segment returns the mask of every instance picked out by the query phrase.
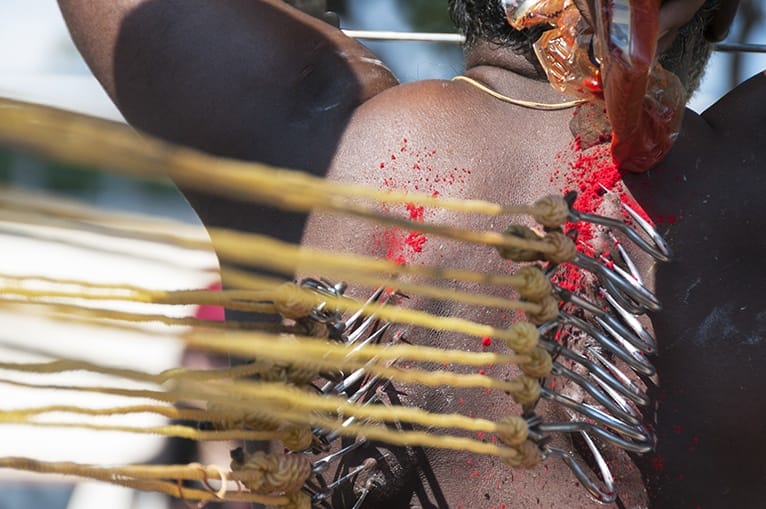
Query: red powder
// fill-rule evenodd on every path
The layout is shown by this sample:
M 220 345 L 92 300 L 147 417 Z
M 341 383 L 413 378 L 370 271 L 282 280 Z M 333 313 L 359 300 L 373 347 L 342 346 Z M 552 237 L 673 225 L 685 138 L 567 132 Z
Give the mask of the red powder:
M 653 469 L 659 472 L 663 471 L 665 466 L 664 461 L 665 461 L 663 456 L 657 455 L 653 455 L 650 461 Z
M 412 251 L 416 253 L 421 253 L 425 244 L 427 240 L 426 236 L 422 232 L 411 231 L 405 239 L 404 243 L 409 246 Z
M 608 193 L 616 193 L 622 202 L 634 209 L 640 216 L 652 224 L 647 214 L 624 189 L 620 172 L 612 157 L 610 146 L 605 144 L 583 149 L 580 138 L 576 137 L 570 145 L 568 154 L 557 154 L 557 161 L 567 160 L 568 169 L 563 174 L 564 180 L 561 192 L 577 191 L 577 197 L 573 205 L 576 210 L 593 214 L 598 212 Z M 574 224 L 569 223 L 564 227 L 567 233 L 575 236 L 578 250 L 589 256 L 595 255 L 592 243 L 595 233 L 594 226 L 584 221 Z M 566 264 L 553 280 L 563 288 L 570 291 L 579 291 L 582 285 L 582 273 Z M 550 180 L 559 179 L 560 172 L 555 170 Z M 675 221 L 675 217 L 669 216 L 668 222 Z M 627 213 L 623 213 L 628 218 Z
M 492 340 L 490 337 L 486 336 L 484 337 L 482 337 L 482 346 L 486 348 L 492 345 Z
M 436 149 L 426 150 L 410 145 L 407 137 L 402 137 L 400 146 L 390 149 L 390 162 L 385 159 L 376 163 L 382 171 L 380 179 L 383 188 L 393 189 L 401 191 L 413 191 L 430 193 L 434 197 L 439 196 L 447 186 L 458 186 L 459 191 L 466 182 L 466 175 L 470 175 L 471 171 L 464 168 L 441 169 L 431 160 L 437 153 Z M 425 234 L 416 230 L 409 231 L 398 228 L 389 228 L 382 232 L 373 233 L 373 245 L 384 253 L 386 259 L 399 263 L 411 263 L 415 255 L 423 252 L 428 238 Z M 406 217 L 413 222 L 424 222 L 427 211 L 423 207 L 411 203 L 405 205 Z M 387 205 L 382 205 L 383 210 L 388 213 L 395 213 Z
M 485 371 L 484 369 L 480 369 L 479 372 L 480 375 L 485 375 Z
M 424 206 L 416 206 L 411 203 L 406 204 L 406 209 L 408 212 L 410 219 L 414 221 L 423 222 L 424 218 Z

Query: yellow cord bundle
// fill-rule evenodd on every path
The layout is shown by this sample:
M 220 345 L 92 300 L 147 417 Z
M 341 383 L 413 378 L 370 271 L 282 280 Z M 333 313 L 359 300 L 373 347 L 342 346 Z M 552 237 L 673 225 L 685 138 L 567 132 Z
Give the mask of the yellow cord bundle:
M 259 235 L 212 228 L 208 231 L 223 263 L 267 269 L 290 276 L 309 267 L 312 273 L 366 287 L 395 289 L 409 295 L 524 313 L 525 319 L 503 329 L 454 316 L 439 316 L 386 301 L 367 303 L 303 288 L 299 284 L 258 277 L 224 266 L 224 279 L 238 290 L 161 290 L 40 276 L 0 275 L 0 308 L 28 309 L 33 306 L 54 318 L 99 323 L 105 330 L 152 322 L 187 327 L 156 339 L 181 341 L 192 349 L 240 356 L 248 363 L 225 369 L 196 370 L 180 368 L 151 373 L 58 356 L 46 362 L 0 362 L 3 372 L 40 375 L 79 371 L 107 375 L 112 385 L 75 385 L 0 379 L 0 383 L 28 388 L 123 396 L 134 404 L 94 408 L 63 404 L 0 410 L 0 423 L 173 436 L 200 441 L 277 440 L 296 454 L 235 453 L 229 472 L 215 466 L 183 465 L 110 467 L 37 461 L 27 458 L 0 458 L 0 467 L 77 476 L 170 494 L 188 501 L 239 500 L 281 507 L 310 508 L 311 500 L 301 489 L 312 474 L 309 456 L 299 452 L 315 449 L 317 429 L 347 437 L 382 441 L 393 445 L 444 448 L 500 457 L 515 468 L 530 468 L 540 461 L 540 449 L 529 439 L 527 421 L 513 414 L 496 421 L 454 413 L 446 414 L 393 405 L 384 406 L 319 392 L 307 386 L 320 376 L 363 371 L 363 379 L 435 387 L 481 388 L 507 392 L 523 409 L 534 405 L 540 396 L 540 381 L 551 372 L 552 357 L 540 347 L 536 325 L 553 319 L 559 311 L 550 283 L 538 265 L 521 266 L 512 274 L 494 274 L 423 265 L 402 265 L 379 259 L 304 248 Z M 461 200 L 420 194 L 386 191 L 324 180 L 294 171 L 217 158 L 146 137 L 139 141 L 128 127 L 18 102 L 0 100 L 0 140 L 64 161 L 148 179 L 168 175 L 184 186 L 297 211 L 328 210 L 381 224 L 435 235 L 469 244 L 481 244 L 562 264 L 575 256 L 574 243 L 558 231 L 520 235 L 412 221 L 380 212 L 380 203 L 405 203 L 486 216 L 527 215 L 550 231 L 562 226 L 570 214 L 563 198 L 549 195 L 529 205 L 507 206 L 479 200 Z M 185 249 L 205 249 L 205 245 L 193 232 L 163 223 L 145 223 L 75 205 L 20 198 L 11 193 L 0 193 L 0 204 L 11 209 L 6 221 L 70 228 L 100 228 L 110 234 L 159 242 Z M 395 342 L 361 346 L 329 340 L 326 325 L 312 317 L 317 309 L 436 331 L 445 331 L 501 341 L 511 352 L 499 353 L 441 349 Z M 192 318 L 111 309 L 112 303 L 220 306 L 232 310 L 278 315 L 282 323 L 212 323 Z M 87 421 L 88 416 L 140 414 L 211 423 L 206 430 L 187 425 L 140 426 Z M 445 288 L 444 281 L 480 284 L 507 292 L 508 298 Z M 514 377 L 500 378 L 478 373 L 457 372 L 456 367 L 488 366 L 513 366 Z M 83 422 L 53 421 L 49 413 L 82 415 Z M 498 443 L 468 437 L 467 433 L 494 433 Z M 181 486 L 183 479 L 200 481 L 202 489 Z M 241 483 L 239 490 L 227 489 L 228 481 Z M 211 489 L 209 480 L 220 480 L 220 490 Z M 414 425 L 416 429 L 399 429 L 398 423 Z

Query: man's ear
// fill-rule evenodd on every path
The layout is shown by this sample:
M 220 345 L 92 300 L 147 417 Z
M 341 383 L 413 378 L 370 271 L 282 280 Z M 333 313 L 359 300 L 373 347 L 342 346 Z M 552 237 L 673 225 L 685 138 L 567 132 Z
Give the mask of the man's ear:
M 725 39 L 727 36 L 739 5 L 739 0 L 720 0 L 719 6 L 705 31 L 705 38 L 710 42 L 719 42 Z

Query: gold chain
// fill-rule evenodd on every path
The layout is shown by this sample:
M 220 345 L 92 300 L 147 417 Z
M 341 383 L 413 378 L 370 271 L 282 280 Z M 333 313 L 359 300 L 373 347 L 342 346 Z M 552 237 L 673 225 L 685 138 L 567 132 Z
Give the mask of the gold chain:
M 482 91 L 497 99 L 507 103 L 527 108 L 539 110 L 550 111 L 569 109 L 585 102 L 587 102 L 585 98 L 558 103 L 542 103 L 517 99 L 506 96 L 467 76 L 460 75 L 452 78 L 452 81 L 464 81 L 472 85 Z

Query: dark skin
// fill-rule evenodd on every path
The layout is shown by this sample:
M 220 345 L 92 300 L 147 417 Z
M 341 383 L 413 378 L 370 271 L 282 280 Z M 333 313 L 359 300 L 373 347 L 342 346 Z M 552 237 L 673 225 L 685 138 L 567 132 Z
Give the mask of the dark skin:
M 328 25 L 275 1 L 227 0 L 209 2 L 166 0 L 59 0 L 78 48 L 128 121 L 143 131 L 216 154 L 295 168 L 336 179 L 422 191 L 508 203 L 524 203 L 561 190 L 561 184 L 549 181 L 551 172 L 568 166 L 572 110 L 545 112 L 504 104 L 464 82 L 425 81 L 402 85 L 369 52 Z M 657 456 L 664 458 L 661 472 L 651 461 L 616 453 L 613 463 L 624 507 L 747 507 L 766 494 L 766 470 L 762 463 L 765 409 L 759 402 L 766 356 L 766 302 L 760 290 L 766 273 L 761 262 L 766 254 L 763 213 L 766 184 L 762 169 L 766 154 L 765 110 L 766 76 L 759 74 L 700 116 L 688 111 L 680 137 L 668 157 L 646 175 L 624 175 L 625 184 L 650 215 L 677 218 L 661 228 L 676 254 L 673 262 L 660 266 L 637 254 L 637 259 L 665 307 L 652 318 L 661 353 L 654 361 L 660 377 Z M 508 507 L 596 507 L 560 461 L 552 460 L 530 472 L 514 471 L 495 459 L 445 451 L 394 452 L 385 489 L 372 495 L 365 507 Z M 385 256 L 378 230 L 367 224 L 326 215 L 313 216 L 304 232 L 304 217 L 184 190 L 205 224 L 257 231 L 329 249 Z M 507 50 L 480 44 L 466 53 L 466 74 L 511 97 L 551 103 L 567 100 L 551 89 L 534 63 Z M 402 402 L 435 411 L 455 411 L 494 419 L 517 411 L 504 395 L 402 387 Z M 490 272 L 507 272 L 510 266 L 489 249 L 468 248 L 430 236 L 413 263 L 469 267 Z M 495 311 L 411 298 L 408 306 L 505 326 L 508 318 Z M 664 4 L 659 23 L 666 39 L 698 9 L 699 0 L 675 0 Z M 407 330 L 412 343 L 480 350 L 475 340 L 456 335 Z M 461 217 L 428 211 L 425 219 L 473 228 L 503 229 L 491 220 Z M 412 168 L 419 159 L 443 176 L 457 169 L 462 180 L 449 184 L 427 181 Z M 715 37 L 725 34 L 734 2 L 728 2 L 708 30 Z M 541 408 L 543 417 L 562 419 L 551 408 Z M 362 297 L 362 288 L 349 290 Z M 500 367 L 492 375 L 506 375 Z

